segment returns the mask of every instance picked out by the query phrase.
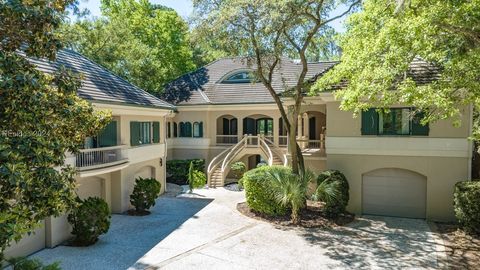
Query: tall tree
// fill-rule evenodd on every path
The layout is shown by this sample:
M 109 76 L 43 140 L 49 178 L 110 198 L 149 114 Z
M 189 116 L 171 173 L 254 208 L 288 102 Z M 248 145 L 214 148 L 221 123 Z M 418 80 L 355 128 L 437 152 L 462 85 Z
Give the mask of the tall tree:
M 72 167 L 64 165 L 65 152 L 76 153 L 87 135 L 96 134 L 110 118 L 107 113 L 95 112 L 90 104 L 77 96 L 76 91 L 80 85 L 79 77 L 64 69 L 51 76 L 38 70 L 25 57 L 40 57 L 55 60 L 56 53 L 62 46 L 56 31 L 64 16 L 67 8 L 77 3 L 71 0 L 27 1 L 14 0 L 1 2 L 0 7 L 0 262 L 5 248 L 14 241 L 18 241 L 26 233 L 32 232 L 42 220 L 51 215 L 57 216 L 64 213 L 74 203 L 75 171 Z
M 480 104 L 480 30 L 480 0 L 366 0 L 361 11 L 348 19 L 347 31 L 341 39 L 340 45 L 342 49 L 341 63 L 319 80 L 314 88 L 314 93 L 327 89 L 343 80 L 349 81 L 347 87 L 336 92 L 341 101 L 341 109 L 352 110 L 357 113 L 369 107 L 388 107 L 396 103 L 407 104 L 427 112 L 424 122 L 452 118 L 459 124 L 459 117 L 465 112 L 461 109 L 471 103 L 476 105 Z M 416 58 L 425 60 L 442 71 L 439 79 L 431 83 L 416 82 L 408 76 L 410 65 Z M 474 135 L 480 139 L 480 133 L 477 128 Z
M 71 47 L 106 67 L 118 75 L 153 94 L 162 97 L 163 85 L 177 77 L 194 69 L 195 65 L 192 59 L 192 51 L 186 22 L 172 9 L 152 4 L 146 0 L 102 0 L 102 13 L 104 17 L 93 20 L 82 20 L 66 26 L 63 32 Z
M 306 89 L 308 85 L 306 75 L 308 71 L 308 55 L 315 47 L 315 42 L 321 40 L 329 23 L 349 13 L 361 1 L 344 1 L 324 0 L 318 1 L 301 0 L 193 0 L 197 28 L 206 33 L 215 34 L 217 42 L 232 54 L 244 56 L 247 61 L 255 70 L 258 78 L 268 90 L 275 102 L 280 112 L 289 137 L 293 173 L 304 173 L 303 156 L 297 143 L 296 134 L 298 123 L 298 118 Z M 300 59 L 301 69 L 298 74 L 295 84 L 285 88 L 283 95 L 288 94 L 293 101 L 293 105 L 286 107 L 282 98 L 273 86 L 273 78 L 280 75 L 279 70 L 284 56 L 293 56 Z M 347 10 L 336 16 L 330 15 L 340 4 L 347 4 Z

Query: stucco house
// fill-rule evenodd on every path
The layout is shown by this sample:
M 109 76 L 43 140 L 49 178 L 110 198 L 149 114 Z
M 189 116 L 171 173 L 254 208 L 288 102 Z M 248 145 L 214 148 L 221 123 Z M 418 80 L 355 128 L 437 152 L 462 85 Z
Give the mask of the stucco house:
M 41 70 L 53 73 L 61 64 L 83 75 L 83 83 L 78 95 L 92 103 L 95 108 L 112 110 L 113 120 L 97 137 L 87 138 L 84 149 L 78 155 L 68 155 L 65 162 L 78 168 L 77 193 L 82 198 L 96 196 L 105 199 L 114 213 L 121 213 L 130 208 L 129 198 L 136 177 L 154 177 L 162 183 L 162 193 L 166 185 L 166 159 L 181 159 L 202 158 L 206 160 L 209 187 L 223 186 L 230 181 L 230 164 L 239 160 L 245 162 L 250 170 L 260 163 L 285 165 L 289 162 L 287 134 L 276 106 L 266 88 L 251 75 L 252 68 L 240 58 L 219 59 L 193 72 L 184 75 L 166 85 L 167 92 L 179 96 L 187 94 L 189 98 L 170 104 L 151 95 L 115 75 L 79 54 L 68 50 L 61 50 L 55 63 L 39 59 L 30 59 Z M 453 187 L 456 181 L 469 179 L 472 147 L 468 139 L 472 122 L 472 111 L 470 107 L 463 108 L 462 126 L 457 128 L 448 119 L 424 127 L 419 124 L 420 115 L 411 115 L 412 108 L 398 104 L 387 114 L 371 109 L 355 119 L 351 112 L 342 111 L 332 93 L 323 93 L 314 97 L 306 97 L 299 120 L 297 135 L 307 167 L 317 173 L 327 169 L 337 169 L 344 173 L 350 183 L 350 199 L 348 210 L 357 214 L 384 215 L 439 220 L 450 220 L 454 218 L 452 205 Z M 47 218 L 36 232 L 11 245 L 6 252 L 6 257 L 27 255 L 46 247 L 54 247 L 70 237 L 70 227 L 64 216 L 57 218 Z M 294 84 L 301 65 L 285 58 L 276 73 L 274 88 L 280 94 Z M 427 83 L 436 78 L 436 72 L 421 62 L 412 63 L 410 76 L 420 83 Z M 334 66 L 337 62 L 309 63 L 308 79 L 313 81 Z M 291 102 L 288 97 L 283 97 L 285 106 Z
M 472 147 L 468 139 L 472 118 L 471 107 L 462 108 L 463 116 L 461 127 L 455 127 L 446 119 L 423 127 L 420 123 L 421 115 L 413 115 L 412 108 L 400 104 L 392 108 L 390 113 L 378 112 L 374 109 L 364 112 L 360 117 L 354 118 L 352 113 L 340 110 L 339 103 L 330 91 L 314 97 L 306 97 L 302 107 L 297 134 L 307 167 L 317 173 L 326 169 L 337 169 L 345 174 L 350 184 L 350 199 L 348 210 L 357 214 L 383 215 L 440 220 L 454 220 L 452 201 L 454 184 L 458 181 L 469 179 Z M 280 164 L 288 163 L 287 146 L 288 142 L 279 111 L 266 88 L 251 75 L 252 67 L 240 58 L 225 58 L 213 62 L 191 73 L 185 74 L 167 85 L 166 90 L 175 93 L 189 93 L 189 99 L 177 102 L 177 112 L 169 116 L 167 122 L 168 159 L 205 158 L 208 165 L 208 180 L 210 186 L 221 186 L 229 181 L 230 163 L 240 160 L 244 161 L 250 170 L 259 163 Z M 285 59 L 274 75 L 274 88 L 279 94 L 293 84 L 301 68 L 298 63 Z M 409 74 L 417 83 L 428 83 L 438 78 L 438 70 L 417 59 L 411 66 Z M 336 62 L 310 63 L 307 79 L 314 80 L 334 66 Z M 284 98 L 285 106 L 289 104 L 289 98 Z
M 82 86 L 78 92 L 79 96 L 91 102 L 95 109 L 110 110 L 113 116 L 113 121 L 97 136 L 86 139 L 84 149 L 77 155 L 68 154 L 65 163 L 70 164 L 77 168 L 77 193 L 80 198 L 95 197 L 103 198 L 109 205 L 113 213 L 122 213 L 130 208 L 129 197 L 133 190 L 135 177 L 153 177 L 162 183 L 162 193 L 165 188 L 165 161 L 166 157 L 165 128 L 166 117 L 174 111 L 174 106 L 151 95 L 117 76 L 81 55 L 69 50 L 63 50 L 58 53 L 56 62 L 51 62 L 41 59 L 28 59 L 33 63 L 37 65 L 39 69 L 45 72 L 53 72 L 62 65 L 74 71 L 83 75 Z M 33 235 L 24 237 L 20 242 L 12 244 L 6 251 L 5 257 L 24 256 L 46 247 L 54 247 L 70 237 L 71 228 L 67 221 L 65 216 L 57 218 L 51 217 L 46 219 Z

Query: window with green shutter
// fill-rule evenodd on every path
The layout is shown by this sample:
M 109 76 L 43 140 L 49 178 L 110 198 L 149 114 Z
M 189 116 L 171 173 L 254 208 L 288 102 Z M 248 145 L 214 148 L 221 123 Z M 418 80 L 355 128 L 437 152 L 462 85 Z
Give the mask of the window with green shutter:
M 136 146 L 141 144 L 140 137 L 140 122 L 139 122 L 134 121 L 130 122 L 130 142 L 131 146 Z
M 406 136 L 410 135 L 419 136 L 429 136 L 429 125 L 421 125 L 421 121 L 424 117 L 424 113 L 418 113 L 412 117 L 414 109 L 410 108 L 390 108 L 389 110 L 377 112 L 375 108 L 362 112 L 361 122 L 362 120 L 362 135 L 387 135 Z
M 176 137 L 174 138 L 178 137 L 178 127 L 176 122 L 174 122 L 173 125 L 173 137 Z
M 415 136 L 428 136 L 429 134 L 429 124 L 423 125 L 421 123 L 422 120 L 425 116 L 426 115 L 422 112 L 416 113 L 412 120 L 411 127 L 411 134 Z
M 199 137 L 202 137 L 203 139 L 203 122 L 200 122 L 199 125 Z
M 194 122 L 193 127 L 193 137 L 194 137 L 198 138 L 203 137 L 203 123 L 201 122 Z
M 192 137 L 192 124 L 190 122 L 186 122 L 185 125 L 185 137 Z
M 361 134 L 364 135 L 377 135 L 378 133 L 378 115 L 377 111 L 373 108 L 371 108 L 366 111 L 362 111 L 362 115 L 361 120 L 362 121 L 361 126 Z
M 117 144 L 117 123 L 116 121 L 112 121 L 100 132 L 97 138 L 98 143 L 98 147 L 107 147 L 116 146 Z
M 153 135 L 153 143 L 159 143 L 160 141 L 160 122 L 154 122 L 152 123 Z

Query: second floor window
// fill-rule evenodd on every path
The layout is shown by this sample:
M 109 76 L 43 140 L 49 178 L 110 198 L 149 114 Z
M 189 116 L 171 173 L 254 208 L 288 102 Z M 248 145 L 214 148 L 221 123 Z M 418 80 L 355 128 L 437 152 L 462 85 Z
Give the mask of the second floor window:
M 421 121 L 424 116 L 424 113 L 415 113 L 412 108 L 392 108 L 387 111 L 378 111 L 373 108 L 366 111 L 362 112 L 362 130 L 361 128 L 362 135 L 396 135 L 403 136 L 407 135 L 422 136 L 429 136 L 429 125 L 421 125 Z
M 131 121 L 130 124 L 130 129 L 131 145 L 134 146 L 149 144 L 156 143 L 160 142 L 160 122 L 141 122 Z

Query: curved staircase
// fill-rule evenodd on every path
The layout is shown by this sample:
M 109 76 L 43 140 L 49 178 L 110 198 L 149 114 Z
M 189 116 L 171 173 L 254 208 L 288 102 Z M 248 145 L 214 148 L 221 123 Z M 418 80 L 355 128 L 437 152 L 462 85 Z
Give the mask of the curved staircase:
M 280 165 L 287 166 L 287 160 L 286 156 L 280 148 L 274 145 L 274 143 L 262 135 L 257 136 L 245 135 L 238 143 L 228 148 L 213 158 L 209 165 L 207 170 L 208 182 L 208 186 L 214 188 L 223 186 L 225 182 L 225 179 L 229 172 L 231 163 L 238 158 L 246 154 L 259 154 L 265 157 L 268 162 L 268 165 Z

